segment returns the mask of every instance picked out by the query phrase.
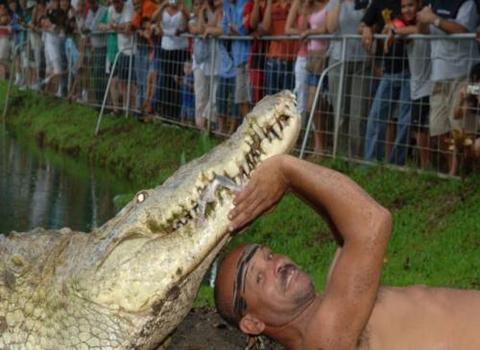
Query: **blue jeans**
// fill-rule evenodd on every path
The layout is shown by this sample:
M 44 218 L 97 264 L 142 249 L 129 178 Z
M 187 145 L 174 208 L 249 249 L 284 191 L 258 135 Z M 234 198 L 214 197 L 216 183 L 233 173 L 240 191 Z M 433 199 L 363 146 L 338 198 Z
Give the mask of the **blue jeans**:
M 149 65 L 148 50 L 145 48 L 139 47 L 135 55 L 134 60 L 137 87 L 136 98 L 136 109 L 142 110 L 146 92 L 147 77 L 148 73 Z
M 267 59 L 265 69 L 265 93 L 268 95 L 274 94 L 284 89 L 288 89 L 293 91 L 294 87 L 294 60 Z
M 398 121 L 396 131 L 396 137 L 389 162 L 399 165 L 405 164 L 408 149 L 409 137 L 409 130 L 411 118 L 410 83 L 410 78 L 409 74 L 405 72 L 391 74 L 384 74 L 376 92 L 372 106 L 368 117 L 365 141 L 364 158 L 368 161 L 382 161 L 384 157 L 385 147 L 385 136 L 388 123 L 391 119 L 397 103 L 400 103 Z

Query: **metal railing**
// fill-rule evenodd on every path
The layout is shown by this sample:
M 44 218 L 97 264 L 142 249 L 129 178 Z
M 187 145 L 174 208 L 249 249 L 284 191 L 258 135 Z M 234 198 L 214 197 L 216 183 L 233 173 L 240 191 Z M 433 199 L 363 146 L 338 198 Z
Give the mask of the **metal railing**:
M 312 86 L 304 94 L 313 96 L 313 101 L 307 108 L 309 117 L 303 132 L 302 140 L 298 147 L 300 157 L 310 154 L 326 157 L 339 158 L 362 163 L 390 162 L 388 156 L 395 152 L 404 152 L 406 159 L 399 162 L 393 157 L 391 163 L 409 169 L 426 168 L 418 159 L 422 150 L 414 133 L 428 132 L 428 125 L 417 125 L 408 117 L 409 125 L 402 125 L 402 106 L 413 101 L 402 100 L 398 93 L 386 92 L 384 96 L 377 95 L 378 87 L 383 88 L 389 75 L 385 67 L 389 64 L 394 64 L 398 57 L 388 58 L 379 50 L 374 54 L 361 52 L 361 57 L 352 56 L 350 50 L 353 44 L 358 46 L 361 37 L 357 35 L 317 35 L 307 38 L 341 44 L 341 58 L 335 60 L 331 59 Z M 132 114 L 140 118 L 144 114 L 150 114 L 156 119 L 195 128 L 198 109 L 198 99 L 204 98 L 203 104 L 210 108 L 203 110 L 206 131 L 223 135 L 230 132 L 218 127 L 223 122 L 235 126 L 242 117 L 238 109 L 243 103 L 236 103 L 235 74 L 229 79 L 222 76 L 225 63 L 225 58 L 220 51 L 229 52 L 228 48 L 233 41 L 238 40 L 267 45 L 275 40 L 287 41 L 293 45 L 301 45 L 299 38 L 294 36 L 266 36 L 261 38 L 246 36 L 222 36 L 217 38 L 210 38 L 208 62 L 191 63 L 193 57 L 191 50 L 179 53 L 167 52 L 158 48 L 160 43 L 151 44 L 135 40 L 135 52 L 129 56 L 128 73 L 123 83 L 126 87 L 121 106 L 116 106 L 110 95 L 115 79 L 121 52 L 116 51 L 109 75 L 98 71 L 95 65 L 102 61 L 104 51 L 87 48 L 81 54 L 87 64 L 83 68 L 86 81 L 91 81 L 86 88 L 89 96 L 83 103 L 100 107 L 95 132 L 97 136 L 106 110 L 120 109 L 125 118 Z M 289 73 L 294 81 L 292 68 L 297 56 L 297 51 L 284 60 L 288 65 L 282 66 L 276 60 L 277 67 L 288 67 L 281 71 L 270 71 L 266 63 L 275 59 L 264 50 L 249 53 L 247 69 L 250 98 L 254 89 L 258 89 L 260 97 L 268 81 L 262 80 L 270 74 L 282 80 Z M 478 44 L 473 33 L 456 35 L 414 35 L 402 40 L 406 46 L 413 42 L 449 41 L 460 50 L 469 47 L 470 53 L 466 59 L 465 74 L 457 79 L 460 85 L 465 84 L 469 70 L 478 60 Z M 453 154 L 463 160 L 465 148 L 455 136 L 450 134 L 445 136 L 449 140 L 436 140 L 437 144 L 428 143 L 428 169 L 440 173 L 448 173 L 447 158 Z M 197 80 L 192 75 L 202 69 L 205 91 L 193 90 L 191 83 Z M 417 82 L 417 77 L 409 76 L 406 68 L 407 74 L 391 81 L 392 89 L 396 89 L 395 84 Z M 373 143 L 381 152 L 373 158 L 366 157 L 366 143 Z M 13 77 L 11 73 L 3 112 L 6 116 Z M 312 148 L 312 137 L 314 133 L 321 134 L 322 146 Z M 378 141 L 372 141 L 367 131 L 371 131 L 372 123 L 376 132 L 383 133 Z M 28 41 L 14 49 L 14 55 L 19 55 L 22 50 L 31 50 Z M 366 62 L 360 73 L 352 69 L 352 62 Z M 352 78 L 363 86 L 365 91 L 352 91 Z M 426 54 L 413 59 L 431 62 L 436 57 Z M 314 124 L 314 117 L 320 107 L 323 120 Z M 354 135 L 350 126 L 354 117 L 358 127 Z M 468 137 L 476 139 L 476 130 L 470 129 Z M 379 47 L 384 35 L 376 35 L 376 42 Z M 148 55 L 145 66 L 141 66 L 142 55 Z M 63 70 L 61 76 L 72 76 L 72 72 Z M 11 72 L 15 70 L 15 56 L 12 60 Z M 381 104 L 381 112 L 371 112 Z M 354 143 L 358 146 L 353 152 L 350 143 Z M 130 105 L 133 96 L 136 101 L 135 107 Z M 101 32 L 90 35 L 106 35 L 110 33 Z M 326 105 L 318 103 L 319 99 L 327 101 Z M 442 142 L 449 142 L 450 146 L 445 148 Z M 398 135 L 404 128 L 407 135 Z M 193 40 L 193 35 L 181 35 Z M 400 65 L 404 65 L 408 58 L 404 58 Z M 146 81 L 140 81 L 142 76 L 147 77 Z M 186 107 L 188 114 L 180 115 L 184 111 Z M 452 57 L 459 53 L 452 50 Z M 192 119 L 191 108 L 195 111 Z M 249 107 L 256 101 L 250 101 Z M 351 106 L 352 102 L 360 105 Z M 69 89 L 73 84 L 67 83 Z

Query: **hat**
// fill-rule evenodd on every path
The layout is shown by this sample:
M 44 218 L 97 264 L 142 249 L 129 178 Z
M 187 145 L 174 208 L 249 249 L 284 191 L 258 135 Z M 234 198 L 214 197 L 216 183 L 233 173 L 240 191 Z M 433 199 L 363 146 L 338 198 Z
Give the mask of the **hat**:
M 30 8 L 35 6 L 36 3 L 35 0 L 28 0 L 26 4 L 26 8 Z

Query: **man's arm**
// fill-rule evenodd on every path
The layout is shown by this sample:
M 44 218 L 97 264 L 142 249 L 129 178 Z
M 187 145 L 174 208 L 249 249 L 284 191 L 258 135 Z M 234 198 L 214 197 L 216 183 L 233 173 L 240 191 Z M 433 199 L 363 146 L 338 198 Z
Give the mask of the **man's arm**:
M 355 183 L 347 177 L 335 171 L 288 156 L 277 156 L 267 160 L 254 172 L 248 184 L 235 198 L 236 207 L 231 213 L 232 225 L 233 229 L 242 227 L 275 205 L 286 191 L 292 191 L 310 205 L 327 219 L 337 240 L 342 247 L 335 259 L 327 285 L 322 303 L 311 324 L 312 327 L 306 348 L 339 349 L 353 349 L 371 314 L 378 291 L 381 268 L 391 230 L 391 217 L 389 212 L 375 201 Z
M 434 13 L 431 7 L 427 6 L 417 13 L 417 21 L 425 25 L 433 25 L 442 31 L 448 34 L 458 34 L 470 32 L 474 32 L 478 16 L 476 15 L 477 11 L 475 3 L 472 1 L 467 1 L 461 5 L 455 20 L 449 20 L 441 18 Z

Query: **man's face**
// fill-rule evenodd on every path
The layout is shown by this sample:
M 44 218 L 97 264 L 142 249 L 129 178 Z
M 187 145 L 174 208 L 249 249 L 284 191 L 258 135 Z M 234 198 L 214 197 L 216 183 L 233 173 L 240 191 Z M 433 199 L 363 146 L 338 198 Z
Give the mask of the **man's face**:
M 123 9 L 123 0 L 113 0 L 112 3 L 114 8 L 117 13 L 121 13 Z
M 403 19 L 408 22 L 412 22 L 415 20 L 417 11 L 418 11 L 418 0 L 402 0 L 401 3 L 401 10 Z
M 315 297 L 315 290 L 310 276 L 304 272 L 287 257 L 272 253 L 270 249 L 265 247 L 260 247 L 255 253 L 246 267 L 245 282 L 245 291 L 243 297 L 245 299 L 247 307 L 246 313 L 250 313 L 258 318 L 268 326 L 280 326 L 290 321 L 302 311 Z
M 93 9 L 94 10 L 98 9 L 97 8 L 97 1 L 95 0 L 88 0 L 89 7 Z
M 142 0 L 133 0 L 133 2 L 134 10 L 138 12 L 139 11 L 141 10 Z

